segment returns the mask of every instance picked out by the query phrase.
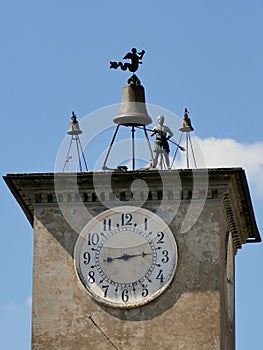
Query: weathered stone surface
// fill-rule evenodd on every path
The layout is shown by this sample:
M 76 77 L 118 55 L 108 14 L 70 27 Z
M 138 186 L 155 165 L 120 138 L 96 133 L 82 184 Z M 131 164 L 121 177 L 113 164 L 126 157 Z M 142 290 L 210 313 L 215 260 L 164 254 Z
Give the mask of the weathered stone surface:
M 78 182 L 79 195 L 70 190 L 70 178 L 64 175 L 60 195 L 56 197 L 53 174 L 10 175 L 5 178 L 9 186 L 34 226 L 33 312 L 32 327 L 32 350 L 111 349 L 127 350 L 156 349 L 212 350 L 234 349 L 234 325 L 230 325 L 227 316 L 226 283 L 226 239 L 229 229 L 235 233 L 235 250 L 248 240 L 260 241 L 244 175 L 242 169 L 222 169 L 209 171 L 209 185 L 203 208 L 198 219 L 186 232 L 182 230 L 182 225 L 188 212 L 189 206 L 203 197 L 206 191 L 193 189 L 192 175 L 189 171 L 165 172 L 165 190 L 158 174 L 154 172 L 131 172 L 117 175 L 112 187 L 118 186 L 114 200 L 120 205 L 117 194 L 123 192 L 122 198 L 133 198 L 133 205 L 140 203 L 141 199 L 149 198 L 142 206 L 161 215 L 164 220 L 168 221 L 178 243 L 178 266 L 172 285 L 156 300 L 140 308 L 128 310 L 113 309 L 97 304 L 87 293 L 75 274 L 73 253 L 76 240 L 81 229 L 90 218 L 106 209 L 105 202 L 110 201 L 112 189 L 108 187 L 108 180 L 101 174 L 101 189 L 99 196 L 95 196 L 91 173 L 81 174 Z M 136 189 L 136 196 L 131 196 L 131 181 L 141 178 L 147 182 L 151 196 L 145 197 L 145 191 L 141 194 Z M 176 180 L 179 174 L 181 178 L 181 186 Z M 102 200 L 104 204 L 99 201 L 101 193 L 105 193 Z M 82 216 L 84 204 L 87 215 Z M 193 212 L 199 208 L 193 206 Z

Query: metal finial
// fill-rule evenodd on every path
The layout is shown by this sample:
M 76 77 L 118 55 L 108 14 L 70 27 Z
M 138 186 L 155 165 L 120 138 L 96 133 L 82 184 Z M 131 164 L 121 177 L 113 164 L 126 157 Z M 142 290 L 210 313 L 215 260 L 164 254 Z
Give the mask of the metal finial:
M 186 165 L 188 170 L 190 165 L 189 152 L 189 146 L 192 154 L 192 157 L 195 168 L 197 168 L 197 166 L 194 151 L 191 139 L 191 132 L 195 130 L 194 129 L 191 123 L 191 121 L 188 115 L 190 113 L 189 112 L 186 107 L 184 110 L 184 115 L 182 121 L 182 125 L 180 129 L 179 129 L 181 132 L 181 136 L 179 141 L 179 145 L 183 137 L 184 134 L 186 138 Z M 178 151 L 176 151 L 173 158 L 172 164 L 174 163 L 177 152 Z
M 85 157 L 82 146 L 80 141 L 79 136 L 82 132 L 79 127 L 79 122 L 78 124 L 77 118 L 74 112 L 72 112 L 72 114 L 70 124 L 70 128 L 67 132 L 68 135 L 71 135 L 71 139 L 69 147 L 64 165 L 62 172 L 64 172 L 64 171 L 72 158 L 70 154 L 71 148 L 73 141 L 75 141 L 76 145 L 77 154 L 79 166 L 79 169 L 82 173 L 82 164 L 81 159 L 83 159 L 84 167 L 85 165 L 85 170 L 88 171 L 88 169 Z
M 78 135 L 82 133 L 82 130 L 80 130 L 76 115 L 75 114 L 73 111 L 72 113 L 70 125 L 70 129 L 68 130 L 67 134 L 72 135 Z
M 71 119 L 72 121 L 76 121 L 77 118 L 73 110 L 72 113 Z
M 191 120 L 188 115 L 189 115 L 189 112 L 186 107 L 184 111 L 184 116 L 182 122 L 182 126 L 179 130 L 183 132 L 192 132 L 194 129 L 191 123 Z

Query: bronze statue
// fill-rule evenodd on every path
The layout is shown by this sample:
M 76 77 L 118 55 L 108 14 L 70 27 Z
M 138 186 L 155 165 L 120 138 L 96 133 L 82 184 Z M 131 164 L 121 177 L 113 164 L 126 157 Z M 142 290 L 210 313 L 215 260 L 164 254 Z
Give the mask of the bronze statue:
M 169 155 L 170 150 L 169 146 L 168 141 L 173 135 L 173 133 L 169 127 L 164 125 L 164 116 L 159 115 L 160 116 L 157 117 L 158 125 L 153 128 L 151 134 L 151 136 L 156 135 L 156 139 L 154 143 L 154 166 L 156 167 L 158 163 L 158 159 L 160 155 L 161 156 L 160 165 L 162 169 L 162 155 L 164 155 L 167 168 L 170 168 Z
M 141 52 L 137 52 L 137 50 L 136 48 L 132 48 L 130 53 L 129 51 L 123 58 L 124 59 L 130 59 L 131 61 L 131 63 L 127 63 L 117 62 L 110 61 L 110 68 L 116 69 L 119 67 L 123 70 L 127 70 L 127 68 L 130 72 L 134 72 L 138 70 L 139 64 L 142 64 L 141 58 L 142 59 L 145 53 L 145 52 L 143 49 Z

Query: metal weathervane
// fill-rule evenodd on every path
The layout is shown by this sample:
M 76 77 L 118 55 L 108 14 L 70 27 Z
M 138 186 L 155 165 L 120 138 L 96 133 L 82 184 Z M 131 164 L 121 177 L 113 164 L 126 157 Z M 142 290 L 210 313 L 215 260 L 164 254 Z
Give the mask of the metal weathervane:
M 142 59 L 145 53 L 145 50 L 140 51 L 142 52 L 137 52 L 137 48 L 132 48 L 131 51 L 126 54 L 123 58 L 124 59 L 130 59 L 130 63 L 128 62 L 122 63 L 124 62 L 119 61 L 119 62 L 114 61 L 110 61 L 110 69 L 116 69 L 120 67 L 122 71 L 124 71 L 128 70 L 133 73 L 137 71 L 139 67 L 140 64 L 142 64 Z M 128 79 L 128 84 L 140 84 L 140 81 L 138 77 L 134 74 Z
M 115 69 L 116 69 L 119 67 L 124 71 L 128 69 L 129 71 L 134 73 L 135 72 L 138 70 L 139 66 L 139 64 L 142 64 L 142 61 L 141 61 L 145 53 L 145 50 L 140 51 L 142 52 L 137 52 L 137 50 L 136 48 L 132 48 L 130 53 L 129 51 L 123 58 L 124 59 L 129 59 L 132 61 L 129 63 L 126 62 L 126 63 L 110 61 L 110 68 Z

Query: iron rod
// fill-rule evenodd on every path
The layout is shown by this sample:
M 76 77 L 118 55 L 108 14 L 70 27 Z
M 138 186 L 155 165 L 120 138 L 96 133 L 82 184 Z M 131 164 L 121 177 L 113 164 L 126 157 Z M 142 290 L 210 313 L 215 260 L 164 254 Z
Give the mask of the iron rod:
M 79 164 L 80 172 L 82 172 L 82 168 L 81 159 L 79 148 L 79 138 L 77 134 L 75 139 L 76 141 L 76 143 L 78 156 Z
M 186 155 L 187 169 L 189 169 L 189 161 L 188 146 L 188 131 L 186 134 Z
M 177 154 L 179 147 L 177 146 L 175 153 L 173 157 L 172 164 L 171 163 L 171 168 L 172 168 Z M 182 139 L 183 133 L 182 131 L 181 134 L 178 144 L 180 144 Z
M 65 162 L 63 168 L 62 172 L 64 172 L 66 165 L 69 161 L 69 156 L 72 143 L 73 137 L 72 135 L 69 148 L 67 154 Z
M 134 137 L 135 129 L 133 125 L 132 127 L 132 131 L 131 129 L 132 135 L 132 170 L 135 170 L 135 148 Z
M 116 128 L 113 136 L 109 147 L 102 167 L 102 170 L 105 170 L 107 168 L 106 165 L 110 152 L 114 142 L 116 136 L 120 125 L 118 124 Z
M 148 147 L 150 152 L 151 160 L 151 165 L 149 166 L 154 167 L 154 158 L 152 150 L 149 139 L 146 129 L 146 128 L 147 127 L 143 126 L 144 131 Z
M 167 138 L 167 142 L 168 141 L 174 144 L 178 147 L 179 147 L 181 151 L 185 151 L 184 147 L 180 146 L 180 144 L 176 142 L 171 140 L 170 138 Z M 152 129 L 145 128 L 145 127 L 144 125 L 145 130 L 150 131 L 152 131 Z M 138 126 L 136 126 L 137 128 L 142 129 L 142 127 Z M 157 129 L 156 131 L 158 133 L 159 133 Z
M 189 139 L 192 152 L 194 163 L 196 169 L 197 167 L 197 165 L 195 157 L 193 148 L 191 139 L 190 134 L 189 132 Z
M 79 143 L 80 147 L 83 160 L 83 161 L 85 165 L 86 171 L 88 171 L 88 169 L 85 157 L 81 143 L 80 139 L 78 138 L 79 139 Z

